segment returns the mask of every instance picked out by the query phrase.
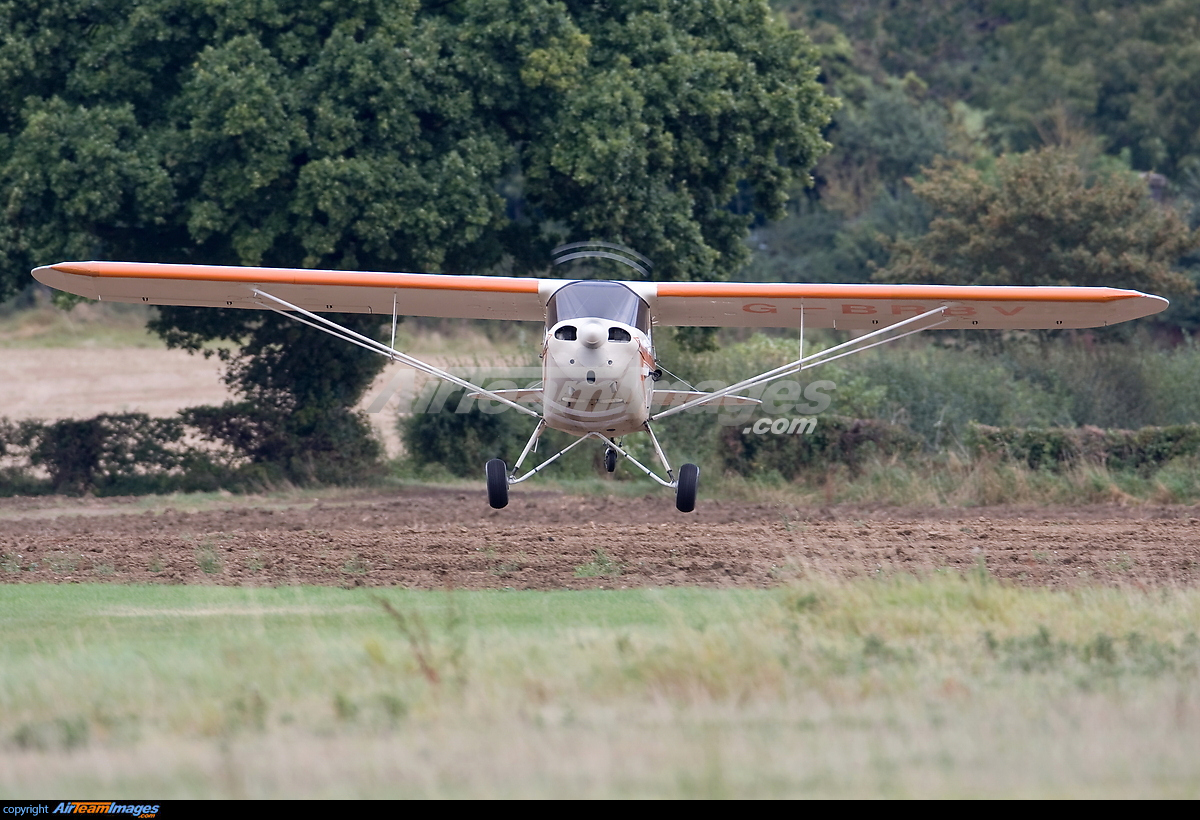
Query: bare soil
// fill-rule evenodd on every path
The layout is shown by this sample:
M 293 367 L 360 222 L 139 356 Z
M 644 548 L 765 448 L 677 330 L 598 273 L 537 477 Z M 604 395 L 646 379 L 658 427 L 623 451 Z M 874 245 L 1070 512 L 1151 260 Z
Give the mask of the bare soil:
M 670 586 L 765 587 L 784 583 L 808 573 L 847 577 L 897 573 L 981 572 L 1018 585 L 1063 587 L 1099 584 L 1144 587 L 1200 584 L 1197 507 L 1137 507 L 926 509 L 843 507 L 808 509 L 735 501 L 703 500 L 694 514 L 676 513 L 668 493 L 640 498 L 574 497 L 552 492 L 515 492 L 506 510 L 490 510 L 483 491 L 409 488 L 333 493 L 324 500 L 232 497 L 191 510 L 185 497 L 176 509 L 148 499 L 0 499 L 0 581 L 258 585 L 397 586 L 434 589 L 563 589 Z

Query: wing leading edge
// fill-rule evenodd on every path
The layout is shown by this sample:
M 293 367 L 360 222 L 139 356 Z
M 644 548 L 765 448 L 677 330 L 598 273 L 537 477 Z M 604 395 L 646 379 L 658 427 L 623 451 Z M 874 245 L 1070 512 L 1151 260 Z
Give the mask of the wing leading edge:
M 701 282 L 629 282 L 650 304 L 656 325 L 668 326 L 791 327 L 805 326 L 859 330 L 878 329 L 946 305 L 944 329 L 1044 329 L 1100 327 L 1152 315 L 1168 307 L 1167 299 L 1130 290 L 1089 287 L 1006 287 L 909 285 Z M 105 262 L 70 262 L 36 268 L 32 275 L 49 286 L 94 299 L 160 305 L 249 308 L 265 307 L 255 291 L 262 290 L 307 310 L 391 314 L 394 308 L 402 315 L 523 321 L 544 321 L 546 300 L 569 280 L 414 273 L 379 273 L 224 266 Z

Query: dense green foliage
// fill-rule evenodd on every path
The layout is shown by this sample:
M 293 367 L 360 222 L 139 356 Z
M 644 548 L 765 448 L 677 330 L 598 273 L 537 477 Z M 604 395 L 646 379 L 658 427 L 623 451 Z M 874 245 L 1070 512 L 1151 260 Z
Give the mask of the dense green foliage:
M 810 32 L 822 45 L 826 78 L 852 97 L 863 80 L 913 76 L 939 101 L 964 103 L 987 114 L 989 136 L 998 149 L 1022 151 L 1042 145 L 1065 123 L 1073 123 L 1102 138 L 1106 150 L 1115 155 L 1127 150 L 1134 168 L 1157 171 L 1175 179 L 1200 162 L 1200 104 L 1193 91 L 1200 83 L 1200 10 L 1192 0 L 1064 0 L 892 0 L 849 4 L 830 0 L 773 0 L 793 24 Z
M 545 268 L 550 247 L 567 238 L 623 241 L 656 259 L 655 275 L 667 279 L 722 279 L 747 259 L 744 238 L 753 213 L 778 216 L 793 183 L 807 184 L 809 167 L 827 147 L 820 134 L 833 105 L 816 81 L 815 56 L 805 37 L 776 20 L 765 3 L 736 0 L 621 0 L 603 5 L 555 0 L 460 0 L 442 3 L 372 0 L 313 3 L 181 0 L 4 0 L 0 13 L 0 299 L 25 283 L 31 266 L 66 259 L 115 259 L 364 269 L 528 272 Z M 365 424 L 348 411 L 382 364 L 363 351 L 314 339 L 275 317 L 168 307 L 152 325 L 169 343 L 195 349 L 216 338 L 232 346 L 230 383 L 258 408 L 258 424 L 275 417 L 290 445 L 247 449 L 254 458 L 338 455 L 331 443 Z M 379 318 L 351 321 L 360 333 L 378 333 Z M 223 409 L 229 428 L 243 410 L 233 404 Z M 343 450 L 343 471 L 363 466 Z
M 921 450 L 922 440 L 904 426 L 877 420 L 864 420 L 824 414 L 810 433 L 757 435 L 741 427 L 729 426 L 721 428 L 722 445 L 720 452 L 724 472 L 747 476 L 776 475 L 788 481 L 803 477 L 812 480 L 839 466 L 847 467 L 851 472 L 857 472 L 867 463 L 881 459 L 908 458 Z
M 0 239 L 0 265 L 7 288 L 37 262 L 94 257 L 357 268 L 480 271 L 503 263 L 519 271 L 542 269 L 554 241 L 598 237 L 625 242 L 657 260 L 656 274 L 668 278 L 719 278 L 746 258 L 742 243 L 749 216 L 726 207 L 742 189 L 758 212 L 778 215 L 794 179 L 802 181 L 824 145 L 819 133 L 832 106 L 815 81 L 814 57 L 804 37 L 779 24 L 762 2 L 633 0 L 597 5 L 583 2 L 475 0 L 433 4 L 355 0 L 339 3 L 210 3 L 193 0 L 0 2 L 0 178 L 5 188 L 5 232 Z
M 1200 232 L 1190 231 L 1178 212 L 1163 208 L 1148 197 L 1145 185 L 1130 174 L 1115 172 L 1088 180 L 1071 152 L 1053 148 L 1002 158 L 991 178 L 959 163 L 949 163 L 930 169 L 912 185 L 915 194 L 929 204 L 933 217 L 927 232 L 911 240 L 897 239 L 889 266 L 874 278 L 894 282 L 994 285 L 1068 285 L 1121 287 L 1172 296 L 1192 294 L 1192 282 L 1172 268 L 1179 258 L 1200 243 Z
M 1189 424 L 1169 427 L 1144 428 L 1136 431 L 1122 430 L 1101 430 L 1095 427 L 1034 429 L 1012 428 L 997 428 L 975 425 L 968 431 L 967 444 L 980 455 L 995 456 L 1024 463 L 1033 469 L 1059 469 L 1085 462 L 1103 465 L 1113 470 L 1134 470 L 1147 473 L 1175 459 L 1190 457 L 1193 461 L 1200 452 L 1200 425 Z
M 452 392 L 439 412 L 414 413 L 401 422 L 400 431 L 411 460 L 418 468 L 434 465 L 452 475 L 463 477 L 482 477 L 484 464 L 492 458 L 504 458 L 513 464 L 536 425 L 535 421 L 527 415 L 506 409 L 500 413 L 483 413 L 476 404 L 464 413 L 456 412 L 467 391 L 460 389 Z M 435 392 L 436 386 L 426 391 Z
M 1187 220 L 1193 230 L 1200 225 L 1200 111 L 1195 96 L 1200 8 L 1187 0 L 1161 0 L 1132 4 L 1111 0 L 958 0 L 840 3 L 829 0 L 776 0 L 773 4 L 794 25 L 809 32 L 822 55 L 823 81 L 844 103 L 827 134 L 835 149 L 816 168 L 817 188 L 798 197 L 787 219 L 757 228 L 751 277 L 807 281 L 868 281 L 876 269 L 885 268 L 897 279 L 906 275 L 949 282 L 994 280 L 995 270 L 914 264 L 907 239 L 924 243 L 931 216 L 952 193 L 941 188 L 967 189 L 975 172 L 995 179 L 997 156 L 1059 146 L 1059 181 L 1079 175 L 1104 208 L 1062 195 L 1063 185 L 1024 190 L 1024 215 L 1079 204 L 1078 218 L 1094 223 L 1094 236 L 1086 241 L 1061 218 L 1045 227 L 1062 246 L 1047 250 L 1043 242 L 1024 255 L 1049 262 L 1044 279 L 1081 284 L 1137 283 L 1139 278 L 1096 259 L 1098 243 L 1117 241 L 1111 255 L 1139 252 L 1122 236 L 1128 217 L 1138 224 L 1141 248 L 1155 232 L 1147 229 L 1147 208 L 1132 208 L 1132 199 L 1153 196 L 1165 212 L 1159 222 Z M 1162 283 L 1166 295 L 1184 298 L 1158 323 L 1193 330 L 1198 306 L 1174 274 L 1200 279 L 1198 241 L 1175 228 L 1155 250 L 1155 276 L 1139 280 L 1144 288 Z M 1098 264 L 1055 267 L 1076 247 Z M 1020 240 L 1012 222 L 997 220 L 990 227 L 1010 242 Z M 923 172 L 936 158 L 949 163 L 935 179 Z M 1006 167 L 1030 169 L 1038 160 L 1013 159 Z M 1162 174 L 1139 183 L 1132 172 Z M 915 180 L 922 197 L 913 196 L 908 180 Z M 995 237 L 978 243 L 995 249 Z
M 995 12 L 1012 22 L 997 28 L 986 65 L 987 81 L 974 83 L 975 105 L 994 111 L 997 125 L 1006 141 L 1017 149 L 1036 145 L 1060 113 L 1102 137 L 1107 150 L 1115 154 L 1127 151 L 1135 168 L 1157 171 L 1173 178 L 1200 167 L 1200 101 L 1194 91 L 1200 84 L 1200 9 L 1191 0 L 1161 0 L 1133 3 L 1110 0 L 1062 3 L 1048 0 L 1003 0 L 994 4 Z

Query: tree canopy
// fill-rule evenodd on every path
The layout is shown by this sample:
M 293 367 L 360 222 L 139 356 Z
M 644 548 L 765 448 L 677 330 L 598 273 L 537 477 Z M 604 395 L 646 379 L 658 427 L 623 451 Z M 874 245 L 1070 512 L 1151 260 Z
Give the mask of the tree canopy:
M 877 268 L 900 269 L 891 254 L 930 231 L 932 197 L 917 197 L 908 183 L 935 160 L 949 162 L 969 186 L 971 173 L 991 178 L 999 157 L 1056 146 L 1098 153 L 1128 171 L 1156 173 L 1154 197 L 1177 212 L 1194 228 L 1200 225 L 1200 107 L 1195 96 L 1200 6 L 1192 0 L 884 0 L 845 3 L 835 0 L 772 0 L 792 25 L 808 31 L 820 55 L 822 81 L 843 103 L 825 134 L 834 147 L 815 167 L 816 187 L 796 194 L 787 217 L 776 223 L 755 225 L 752 240 L 756 252 L 747 276 L 754 279 L 867 282 Z M 1154 323 L 1191 331 L 1200 325 L 1200 301 L 1185 295 Z M 1155 254 L 1156 263 L 1200 283 L 1200 253 L 1194 250 L 1169 260 L 1165 248 Z M 1063 267 L 1054 276 L 1085 275 L 1084 269 Z M 1103 218 L 1122 218 L 1120 209 L 1107 211 Z M 1118 255 L 1127 244 L 1113 235 Z
M 1189 230 L 1178 212 L 1152 201 L 1146 182 L 1126 170 L 1086 173 L 1076 153 L 1061 147 L 1002 157 L 990 175 L 961 163 L 943 162 L 912 183 L 915 194 L 928 204 L 933 215 L 928 232 L 917 237 L 897 239 L 890 264 L 875 276 L 882 281 L 993 285 L 1072 285 L 1124 287 L 1173 296 L 1192 293 L 1192 282 L 1172 268 L 1177 259 L 1200 243 L 1200 233 Z
M 758 212 L 777 217 L 790 189 L 826 148 L 820 132 L 833 106 L 816 81 L 815 54 L 802 34 L 787 29 L 762 2 L 735 0 L 614 0 L 602 4 L 569 0 L 347 0 L 313 3 L 266 0 L 1 0 L 0 5 L 0 270 L 5 291 L 23 282 L 30 266 L 71 257 L 464 272 L 503 268 L 522 272 L 544 268 L 551 246 L 562 239 L 609 239 L 626 243 L 656 260 L 656 276 L 679 279 L 723 277 L 744 263 L 748 215 L 727 207 L 736 195 L 749 196 Z

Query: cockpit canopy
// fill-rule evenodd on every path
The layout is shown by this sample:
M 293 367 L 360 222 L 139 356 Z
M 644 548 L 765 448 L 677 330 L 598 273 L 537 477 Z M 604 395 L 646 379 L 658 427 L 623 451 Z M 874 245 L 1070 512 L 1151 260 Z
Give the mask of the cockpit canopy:
M 568 319 L 597 318 L 611 320 L 633 326 L 648 334 L 650 330 L 650 307 L 629 287 L 619 282 L 592 280 L 584 280 L 570 283 L 558 289 L 547 303 L 547 329 Z

